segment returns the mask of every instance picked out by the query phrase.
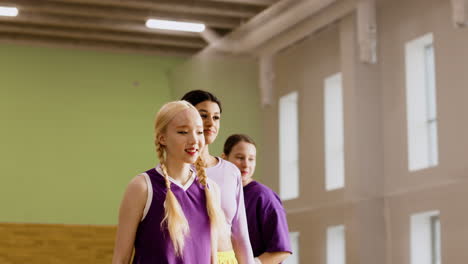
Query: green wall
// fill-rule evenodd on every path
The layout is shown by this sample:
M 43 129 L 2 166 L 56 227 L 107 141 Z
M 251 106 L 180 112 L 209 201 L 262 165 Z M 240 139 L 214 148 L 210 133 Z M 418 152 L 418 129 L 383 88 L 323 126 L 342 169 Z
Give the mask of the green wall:
M 183 62 L 184 58 L 121 54 L 21 46 L 1 44 L 0 49 L 0 182 L 0 222 L 64 223 L 69 224 L 116 224 L 119 204 L 126 185 L 133 176 L 153 166 L 156 162 L 152 140 L 152 124 L 155 113 L 163 103 L 172 99 L 167 74 L 171 68 Z
M 236 57 L 212 53 L 201 53 L 170 70 L 170 83 L 175 98 L 179 99 L 188 91 L 195 89 L 200 89 L 209 91 L 215 94 L 222 102 L 223 110 L 221 121 L 221 129 L 218 137 L 214 143 L 210 146 L 210 153 L 213 155 L 221 155 L 224 142 L 228 136 L 234 133 L 244 133 L 250 135 L 257 142 L 257 152 L 259 157 L 262 157 L 262 149 L 263 141 L 261 136 L 262 120 L 261 116 L 262 112 L 258 84 L 258 65 L 255 59 L 243 57 Z M 257 180 L 262 178 L 262 165 L 258 157 L 256 172 L 254 176 Z

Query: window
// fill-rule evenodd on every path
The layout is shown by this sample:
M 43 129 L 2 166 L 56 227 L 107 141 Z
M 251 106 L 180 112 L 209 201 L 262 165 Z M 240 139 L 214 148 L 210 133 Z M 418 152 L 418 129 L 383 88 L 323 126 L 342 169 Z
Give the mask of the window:
M 441 264 L 441 244 L 440 223 L 440 219 L 438 215 L 433 215 L 435 216 L 431 216 L 431 246 L 432 259 L 431 263 L 434 264 Z
M 341 73 L 337 73 L 325 79 L 324 84 L 324 123 L 325 147 L 325 187 L 327 191 L 343 188 L 345 183 L 344 176 L 344 138 L 343 117 L 342 82 Z
M 327 264 L 346 264 L 346 257 L 345 248 L 346 250 L 345 241 L 345 229 L 344 225 L 339 225 L 337 226 L 332 226 L 327 228 L 327 249 L 326 247 L 327 253 Z
M 426 168 L 437 166 L 438 162 L 437 118 L 436 103 L 435 66 L 433 40 L 432 34 L 429 34 L 407 43 L 405 48 L 406 58 L 406 95 L 407 117 L 408 151 L 408 164 L 410 172 Z
M 411 215 L 411 264 L 441 264 L 441 231 L 440 220 L 438 211 L 430 211 Z
M 298 126 L 298 92 L 293 92 L 279 98 L 279 147 L 280 165 L 279 163 L 280 171 L 280 198 L 284 200 L 296 199 L 299 195 L 299 153 Z
M 291 243 L 292 250 L 293 254 L 288 257 L 283 263 L 284 264 L 299 264 L 299 232 L 290 232 L 289 235 Z

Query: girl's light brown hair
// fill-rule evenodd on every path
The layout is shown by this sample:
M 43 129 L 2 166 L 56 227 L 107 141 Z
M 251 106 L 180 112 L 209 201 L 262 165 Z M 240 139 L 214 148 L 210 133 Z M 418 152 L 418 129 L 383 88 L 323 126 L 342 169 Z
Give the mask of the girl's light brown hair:
M 233 134 L 227 138 L 224 145 L 223 150 L 224 155 L 229 156 L 234 146 L 238 144 L 240 142 L 246 142 L 254 145 L 255 147 L 256 145 L 253 139 L 247 135 L 245 134 Z

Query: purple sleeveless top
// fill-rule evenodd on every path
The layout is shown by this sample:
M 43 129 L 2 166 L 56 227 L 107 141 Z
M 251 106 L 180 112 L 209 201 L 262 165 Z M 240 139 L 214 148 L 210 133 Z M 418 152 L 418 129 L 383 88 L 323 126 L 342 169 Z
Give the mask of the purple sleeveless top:
M 195 180 L 186 190 L 171 182 L 171 189 L 178 200 L 187 219 L 189 224 L 190 232 L 185 241 L 185 245 L 182 257 L 176 257 L 169 234 L 166 228 L 161 228 L 161 222 L 164 216 L 164 208 L 163 204 L 166 196 L 166 188 L 164 178 L 154 168 L 146 172 L 149 176 L 153 190 L 153 196 L 151 205 L 143 221 L 140 222 L 136 232 L 134 264 L 206 264 L 210 263 L 211 253 L 210 224 L 206 206 L 206 199 L 203 187 Z

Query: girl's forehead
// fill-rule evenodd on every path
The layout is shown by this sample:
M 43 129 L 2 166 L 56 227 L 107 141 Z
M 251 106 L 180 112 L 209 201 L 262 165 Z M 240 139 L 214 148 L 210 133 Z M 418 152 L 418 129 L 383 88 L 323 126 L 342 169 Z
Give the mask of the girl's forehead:
M 235 146 L 234 144 L 233 150 L 242 151 L 246 151 L 254 153 L 256 152 L 256 146 L 251 143 L 243 141 L 239 141 Z
M 192 125 L 195 126 L 202 125 L 202 121 L 200 116 L 198 112 L 195 110 L 190 108 L 182 111 L 175 116 L 171 121 L 169 124 L 170 125 L 178 127 L 179 126 L 188 126 Z
M 197 104 L 196 107 L 199 111 L 205 111 L 209 112 L 220 113 L 220 109 L 218 104 L 217 103 L 212 101 L 207 100 Z

